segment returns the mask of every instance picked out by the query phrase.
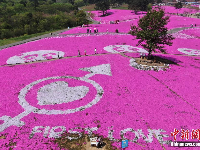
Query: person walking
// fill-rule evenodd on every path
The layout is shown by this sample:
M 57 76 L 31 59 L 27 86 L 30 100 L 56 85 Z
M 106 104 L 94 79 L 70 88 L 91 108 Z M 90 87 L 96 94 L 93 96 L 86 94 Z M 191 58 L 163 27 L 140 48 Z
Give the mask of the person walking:
M 79 49 L 78 51 L 78 56 L 80 57 L 81 56 L 80 51 Z
M 87 54 L 86 53 L 86 49 L 85 52 L 85 57 Z
M 95 47 L 95 54 L 97 54 L 96 49 Z
M 98 143 L 97 148 L 102 148 L 104 143 L 103 142 L 102 138 L 99 136 L 97 139 Z

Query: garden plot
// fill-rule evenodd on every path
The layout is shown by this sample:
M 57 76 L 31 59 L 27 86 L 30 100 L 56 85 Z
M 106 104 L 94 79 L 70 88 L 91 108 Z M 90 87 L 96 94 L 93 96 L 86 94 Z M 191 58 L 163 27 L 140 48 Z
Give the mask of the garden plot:
M 68 34 L 78 34 L 85 33 L 85 34 L 87 33 L 87 29 L 91 30 L 91 32 L 93 35 L 95 27 L 97 30 L 98 28 L 98 33 L 107 33 L 107 32 L 111 33 L 115 33 L 117 28 L 120 34 L 121 33 L 125 33 L 127 34 L 130 30 L 130 26 L 132 25 L 136 25 L 138 20 L 138 19 L 136 20 L 124 22 L 120 22 L 119 24 L 96 24 L 83 27 L 77 27 L 62 33 L 59 35 Z
M 105 16 L 102 16 L 102 11 L 91 11 L 90 13 L 94 14 L 93 19 L 97 21 L 101 22 L 101 24 L 107 24 L 111 21 L 115 22 L 116 20 L 120 20 L 118 21 L 122 22 L 138 19 L 138 18 L 143 16 L 145 13 L 145 11 L 143 15 L 142 12 L 138 12 L 138 14 L 135 14 L 134 11 L 130 10 L 124 10 L 110 9 L 112 10 L 108 10 L 107 13 L 109 15 Z
M 197 83 L 199 82 L 198 74 L 200 65 L 196 62 L 195 67 L 187 64 L 195 60 L 188 57 L 178 56 L 174 57 L 168 56 L 172 59 L 176 59 L 180 66 L 172 65 L 169 70 L 157 72 L 151 71 L 140 71 L 130 66 L 130 58 L 124 57 L 119 54 L 115 53 L 114 54 L 98 56 L 86 56 L 78 58 L 63 59 L 47 62 L 22 65 L 18 65 L 11 67 L 2 67 L 1 70 L 1 88 L 0 93 L 2 101 L 1 104 L 1 119 L 9 122 L 1 125 L 1 132 L 6 138 L 1 140 L 1 148 L 5 148 L 10 139 L 15 144 L 15 149 L 23 149 L 29 145 L 30 149 L 39 148 L 48 148 L 57 146 L 51 144 L 50 139 L 59 137 L 61 133 L 67 130 L 72 131 L 80 132 L 77 127 L 94 130 L 93 132 L 108 137 L 113 140 L 119 140 L 122 135 L 131 141 L 128 149 L 143 148 L 150 149 L 148 148 L 161 149 L 163 146 L 168 148 L 167 143 L 174 138 L 169 134 L 176 128 L 186 128 L 189 130 L 198 128 L 198 123 L 196 123 L 199 117 L 199 107 L 196 103 L 196 99 L 200 96 L 198 91 L 199 87 Z M 115 146 L 120 147 L 120 142 L 115 142 Z
M 139 46 L 136 46 L 137 40 L 133 40 L 133 36 L 129 35 L 117 34 L 108 34 L 92 35 L 82 34 L 84 35 L 76 36 L 78 35 L 73 35 L 65 37 L 56 37 L 48 38 L 28 43 L 9 48 L 5 49 L 1 51 L 1 56 L 3 56 L 0 62 L 2 65 L 7 64 L 16 64 L 16 63 L 20 64 L 27 63 L 35 61 L 41 61 L 65 57 L 78 56 L 79 54 L 78 50 L 80 51 L 80 55 L 85 55 L 85 51 L 86 51 L 86 55 L 94 55 L 95 53 L 95 48 L 97 49 L 97 53 L 100 54 L 107 53 L 111 51 L 114 52 L 113 47 L 115 50 L 115 52 L 147 52 Z M 118 47 L 115 47 L 116 44 Z M 109 47 L 106 49 L 104 48 Z
M 171 6 L 162 6 L 160 7 L 164 9 L 166 13 L 170 13 L 181 14 L 187 13 L 191 14 L 199 12 L 200 11 L 196 9 L 192 9 L 186 8 L 176 9 L 175 7 Z
M 196 38 L 200 38 L 200 28 L 198 27 L 196 28 L 194 28 L 183 30 L 181 33 L 192 36 Z
M 1 53 L 2 58 L 0 61 L 1 65 L 12 64 L 19 64 L 28 63 L 36 61 L 41 61 L 61 58 L 66 57 L 78 56 L 80 50 L 80 55 L 95 55 L 95 48 L 98 49 L 96 53 L 101 54 L 109 53 L 130 52 L 147 53 L 147 51 L 140 46 L 137 46 L 137 41 L 134 36 L 123 34 L 115 34 L 107 33 L 109 34 L 88 35 L 90 34 L 74 35 L 70 35 L 54 37 L 44 39 L 16 46 L 2 50 Z M 176 39 L 172 42 L 174 42 L 173 46 L 166 46 L 167 53 L 172 54 L 180 54 L 195 55 L 199 55 L 199 38 L 188 34 L 182 34 L 181 32 L 173 33 L 173 35 Z
M 166 25 L 168 29 L 180 28 L 187 27 L 191 27 L 192 24 L 194 28 L 195 24 L 196 24 L 197 28 L 198 27 L 200 26 L 200 19 L 194 18 L 185 17 L 173 15 L 170 15 L 170 19 L 168 20 L 170 20 L 168 24 Z

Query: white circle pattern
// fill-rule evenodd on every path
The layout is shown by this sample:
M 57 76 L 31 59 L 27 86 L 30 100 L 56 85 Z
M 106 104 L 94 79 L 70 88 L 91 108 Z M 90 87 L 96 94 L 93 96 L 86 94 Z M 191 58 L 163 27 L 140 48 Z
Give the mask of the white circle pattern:
M 186 54 L 191 55 L 200 55 L 200 50 L 187 48 L 178 48 L 178 52 L 179 51 Z
M 26 111 L 32 110 L 32 112 L 40 114 L 49 114 L 47 115 L 54 114 L 67 114 L 74 113 L 78 111 L 81 111 L 94 105 L 102 98 L 103 94 L 103 89 L 99 84 L 94 81 L 89 79 L 86 77 L 82 77 L 64 76 L 59 76 L 55 77 L 50 77 L 41 79 L 33 82 L 28 85 L 21 90 L 18 97 L 19 99 L 19 103 Z M 78 80 L 84 81 L 93 85 L 97 91 L 97 93 L 94 99 L 89 103 L 84 106 L 80 106 L 80 107 L 74 109 L 60 110 L 52 110 L 40 109 L 30 105 L 25 99 L 26 95 L 33 86 L 41 82 L 53 79 L 63 79 L 61 78 L 65 79 L 66 78 Z
M 53 50 L 40 50 L 38 51 L 32 51 L 20 54 L 21 55 L 16 55 L 12 57 L 9 58 L 6 63 L 9 64 L 21 64 L 31 62 L 45 60 L 55 58 L 65 57 L 64 56 L 65 53 L 61 51 Z
M 128 52 L 137 52 L 144 53 L 148 53 L 145 49 L 137 47 L 135 47 L 128 45 L 110 45 L 105 47 L 104 46 L 104 50 L 105 50 L 112 53 Z

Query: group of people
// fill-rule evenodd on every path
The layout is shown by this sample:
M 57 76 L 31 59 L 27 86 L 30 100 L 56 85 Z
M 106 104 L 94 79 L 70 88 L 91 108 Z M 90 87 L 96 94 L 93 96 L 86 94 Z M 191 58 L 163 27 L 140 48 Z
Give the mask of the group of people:
M 143 59 L 147 56 L 146 55 L 145 53 L 140 53 L 140 58 Z
M 95 47 L 94 51 L 96 55 L 97 53 L 97 49 Z M 86 50 L 84 50 L 84 54 L 86 57 L 87 53 Z M 80 51 L 79 49 L 78 52 L 78 56 L 81 56 Z
M 191 24 L 191 27 L 196 27 L 196 24 L 192 25 L 194 24 Z
M 87 33 L 92 33 L 92 30 L 91 29 L 87 29 Z M 94 28 L 94 33 L 98 33 L 98 29 L 96 28 Z
M 106 145 L 103 141 L 101 137 L 99 136 L 97 140 L 98 142 L 97 148 L 101 148 L 105 146 Z

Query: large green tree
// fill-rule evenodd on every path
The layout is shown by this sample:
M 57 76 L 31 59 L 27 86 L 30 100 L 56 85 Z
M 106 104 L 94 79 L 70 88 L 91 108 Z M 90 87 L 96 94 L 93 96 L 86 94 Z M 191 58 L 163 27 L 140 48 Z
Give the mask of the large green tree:
M 103 16 L 105 16 L 105 12 L 110 8 L 110 4 L 109 0 L 102 0 L 98 1 L 95 5 L 95 9 L 98 10 L 99 10 L 103 12 Z
M 156 52 L 157 49 L 163 53 L 165 53 L 166 52 L 164 48 L 164 45 L 168 45 L 170 46 L 172 45 L 172 41 L 174 38 L 169 34 L 166 32 L 168 31 L 166 26 L 169 21 L 169 17 L 167 16 L 165 16 L 164 10 L 160 9 L 156 10 L 154 9 L 152 10 L 147 12 L 147 13 L 144 17 L 139 20 L 138 26 L 132 26 L 132 35 L 136 36 L 137 39 L 139 39 L 137 46 L 140 45 L 146 49 L 149 53 L 149 58 L 151 58 L 152 52 Z
M 128 9 L 134 10 L 136 15 L 137 13 L 140 9 L 139 4 L 140 2 L 137 0 L 130 1 L 130 0 L 128 2 Z
M 78 25 L 82 24 L 80 25 L 84 24 L 88 25 L 89 24 L 89 20 L 88 22 L 86 14 L 83 10 L 79 10 L 76 14 L 76 18 L 77 24 Z

